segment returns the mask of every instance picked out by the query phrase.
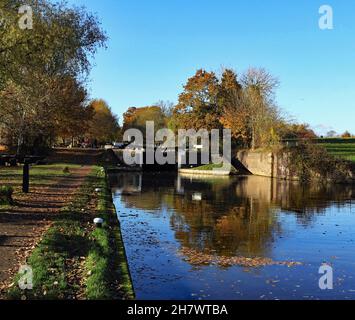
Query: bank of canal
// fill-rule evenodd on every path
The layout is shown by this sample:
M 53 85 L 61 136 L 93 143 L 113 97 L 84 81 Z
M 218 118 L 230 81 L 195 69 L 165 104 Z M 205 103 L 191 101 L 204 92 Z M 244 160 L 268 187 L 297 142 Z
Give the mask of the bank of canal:
M 355 299 L 355 206 L 355 186 L 331 185 L 326 186 L 316 185 L 305 187 L 296 182 L 282 181 L 260 177 L 184 177 L 171 174 L 121 173 L 110 176 L 116 209 L 118 214 L 135 292 L 138 299 L 338 299 Z M 324 262 L 331 265 L 334 271 L 334 290 L 321 290 L 319 286 L 319 269 Z
M 32 282 L 34 287 L 30 290 L 21 290 L 17 284 L 21 278 L 20 274 L 15 278 L 6 298 L 13 299 L 46 300 L 70 299 L 83 300 L 134 299 L 134 294 L 120 229 L 105 171 L 103 167 L 93 166 L 87 168 L 88 174 L 82 184 L 75 193 L 68 206 L 61 208 L 60 212 L 52 217 L 52 222 L 40 241 L 27 260 L 27 266 L 31 269 L 33 276 Z M 97 216 L 104 220 L 102 227 L 95 227 L 93 221 Z M 69 168 L 65 181 L 72 179 Z

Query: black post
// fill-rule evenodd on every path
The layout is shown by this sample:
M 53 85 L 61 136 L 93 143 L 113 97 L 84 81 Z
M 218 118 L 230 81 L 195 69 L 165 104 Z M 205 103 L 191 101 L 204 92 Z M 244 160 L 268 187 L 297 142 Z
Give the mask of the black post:
M 23 169 L 23 192 L 25 193 L 29 193 L 29 164 L 25 159 Z

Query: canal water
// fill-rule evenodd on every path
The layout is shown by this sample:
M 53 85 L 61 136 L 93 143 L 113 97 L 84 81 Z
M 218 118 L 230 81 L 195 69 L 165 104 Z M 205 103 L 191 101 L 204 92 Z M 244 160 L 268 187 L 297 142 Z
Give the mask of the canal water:
M 248 177 L 235 177 L 205 178 L 193 176 L 178 176 L 171 174 L 122 173 L 110 177 L 115 204 L 120 222 L 134 288 L 138 299 L 186 299 L 197 300 L 220 299 L 232 300 L 239 299 L 355 299 L 355 187 L 342 185 L 314 186 L 303 187 L 297 183 L 252 176 Z M 323 263 L 331 266 L 333 271 L 327 270 L 327 283 L 319 272 Z M 319 283 L 333 285 L 333 289 L 321 290 Z

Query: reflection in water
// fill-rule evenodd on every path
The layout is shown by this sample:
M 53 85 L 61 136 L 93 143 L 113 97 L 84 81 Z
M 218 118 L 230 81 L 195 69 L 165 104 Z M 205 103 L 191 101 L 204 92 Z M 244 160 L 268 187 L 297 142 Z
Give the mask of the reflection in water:
M 165 176 L 163 180 L 157 180 L 158 176 L 148 176 L 142 186 L 142 174 L 135 173 L 130 175 L 124 174 L 115 177 L 117 184 L 114 191 L 122 194 L 121 198 L 127 207 L 148 210 L 155 210 L 166 206 L 173 209 L 170 223 L 175 232 L 175 236 L 182 246 L 194 249 L 213 251 L 219 255 L 230 256 L 238 255 L 249 256 L 270 256 L 270 247 L 275 236 L 279 237 L 282 233 L 282 228 L 275 213 L 280 208 L 296 216 L 299 222 L 306 226 L 312 223 L 314 216 L 322 214 L 332 201 L 345 203 L 354 197 L 354 189 L 350 186 L 324 186 L 318 185 L 305 188 L 295 182 L 267 179 L 262 177 L 234 178 L 228 179 L 184 177 Z
M 259 177 L 203 178 L 198 177 L 151 174 L 130 173 L 116 175 L 111 178 L 118 210 L 136 210 L 140 215 L 136 221 L 123 221 L 123 235 L 132 240 L 131 244 L 137 251 L 150 245 L 129 237 L 129 233 L 138 232 L 137 223 L 153 228 L 152 234 L 155 234 L 155 246 L 167 242 L 174 249 L 174 254 L 181 249 L 227 257 L 255 257 L 276 259 L 280 258 L 297 259 L 292 256 L 292 251 L 285 249 L 282 245 L 291 240 L 297 230 L 309 230 L 322 226 L 317 224 L 317 218 L 326 216 L 330 207 L 338 212 L 351 213 L 351 205 L 354 198 L 354 186 L 317 185 L 304 187 L 295 182 L 275 180 Z M 182 298 L 176 292 L 173 298 Z M 126 240 L 127 252 L 131 250 Z M 149 265 L 153 270 L 157 266 Z M 283 255 L 277 254 L 282 249 Z M 302 259 L 307 260 L 303 255 Z

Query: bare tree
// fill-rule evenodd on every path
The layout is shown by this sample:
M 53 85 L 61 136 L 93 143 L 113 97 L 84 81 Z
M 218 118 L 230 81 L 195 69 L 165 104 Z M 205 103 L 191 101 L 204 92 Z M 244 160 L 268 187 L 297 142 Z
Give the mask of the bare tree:
M 251 148 L 255 149 L 262 146 L 273 144 L 278 139 L 277 134 L 277 127 L 281 121 L 280 112 L 276 106 L 274 101 L 275 91 L 280 82 L 263 68 L 250 68 L 241 78 L 244 90 L 244 96 L 248 117 L 248 126 L 250 131 L 251 141 Z
M 243 75 L 241 79 L 242 84 L 246 88 L 253 88 L 265 99 L 274 101 L 275 91 L 279 85 L 279 80 L 270 74 L 266 69 L 262 68 L 249 68 Z
M 155 106 L 160 107 L 162 111 L 166 118 L 170 118 L 173 114 L 173 112 L 175 105 L 173 102 L 166 100 L 168 101 L 159 100 L 158 102 L 154 104 Z

